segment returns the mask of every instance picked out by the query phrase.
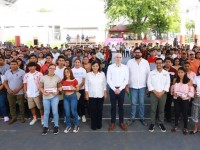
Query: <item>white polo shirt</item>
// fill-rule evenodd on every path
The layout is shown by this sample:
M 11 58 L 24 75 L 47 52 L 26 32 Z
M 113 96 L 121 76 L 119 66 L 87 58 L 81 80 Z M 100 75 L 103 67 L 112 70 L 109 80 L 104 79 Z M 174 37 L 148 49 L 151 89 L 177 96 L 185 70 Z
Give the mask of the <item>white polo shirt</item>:
M 164 91 L 163 90 L 167 92 L 169 91 L 170 85 L 170 76 L 168 72 L 165 70 L 163 68 L 161 72 L 156 71 L 158 70 L 156 69 L 152 71 L 151 71 L 149 75 L 147 83 L 149 91 L 157 90 L 155 91 L 160 92 Z

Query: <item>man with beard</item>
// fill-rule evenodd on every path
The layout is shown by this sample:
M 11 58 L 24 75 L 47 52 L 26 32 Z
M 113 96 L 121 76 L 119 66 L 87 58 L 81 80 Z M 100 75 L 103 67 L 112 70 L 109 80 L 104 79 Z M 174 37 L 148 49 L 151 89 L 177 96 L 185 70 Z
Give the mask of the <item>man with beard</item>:
M 142 53 L 140 48 L 138 47 L 137 46 L 134 50 L 134 58 L 128 61 L 127 66 L 128 66 L 129 74 L 129 81 L 127 86 L 126 87 L 126 92 L 131 94 L 132 98 L 130 99 L 132 100 L 131 107 L 131 114 L 130 118 L 127 122 L 127 124 L 128 126 L 132 124 L 135 120 L 136 110 L 136 105 L 139 104 L 139 112 L 140 122 L 145 126 L 147 125 L 144 120 L 144 97 L 146 92 L 147 80 L 148 76 L 150 72 L 150 67 L 148 61 L 142 58 Z

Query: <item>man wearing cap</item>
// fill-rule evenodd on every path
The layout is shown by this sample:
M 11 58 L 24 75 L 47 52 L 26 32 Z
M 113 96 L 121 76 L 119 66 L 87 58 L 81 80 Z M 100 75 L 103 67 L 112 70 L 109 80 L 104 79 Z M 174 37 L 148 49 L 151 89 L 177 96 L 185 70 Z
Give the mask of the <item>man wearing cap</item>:
M 36 108 L 36 105 L 38 109 L 39 109 L 41 117 L 41 122 L 42 126 L 44 122 L 43 119 L 44 112 L 43 109 L 42 100 L 39 88 L 40 80 L 41 77 L 43 76 L 41 72 L 36 71 L 36 66 L 37 66 L 35 62 L 29 62 L 29 65 L 28 63 L 27 67 L 29 71 L 30 72 L 26 73 L 23 79 L 24 86 L 24 90 L 25 98 L 27 98 L 29 109 L 30 109 L 33 116 L 33 120 L 30 123 L 30 125 L 34 125 L 37 121 Z
M 197 74 L 198 67 L 200 66 L 200 61 L 196 59 L 195 58 L 195 52 L 194 51 L 190 51 L 189 54 L 189 58 L 188 62 L 190 63 L 191 67 L 191 71 L 192 71 Z
M 76 59 L 80 59 L 82 63 L 83 57 L 80 55 L 82 55 L 82 51 L 80 49 L 76 51 L 76 55 L 72 60 L 72 68 L 74 66 L 74 62 Z

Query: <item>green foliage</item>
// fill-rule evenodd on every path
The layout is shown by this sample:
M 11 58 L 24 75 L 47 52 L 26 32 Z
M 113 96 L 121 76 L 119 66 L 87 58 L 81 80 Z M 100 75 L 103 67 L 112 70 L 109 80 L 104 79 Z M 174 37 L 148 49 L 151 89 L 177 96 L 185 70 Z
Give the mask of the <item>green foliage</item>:
M 30 46 L 34 46 L 34 42 L 32 41 L 28 41 L 24 44 L 26 45 L 30 47 Z
M 195 22 L 192 20 L 187 20 L 185 25 L 186 29 L 190 31 L 191 30 L 195 29 Z
M 178 0 L 107 0 L 107 2 L 106 13 L 111 22 L 113 22 L 118 20 L 122 20 L 129 22 L 130 25 L 128 26 L 134 33 L 141 34 L 142 32 L 146 33 L 149 29 L 155 32 L 159 33 L 159 34 L 167 32 L 172 30 L 176 27 L 175 23 L 180 22 L 180 20 L 178 16 L 178 11 L 177 7 L 178 3 Z M 175 18 L 177 19 L 172 19 Z M 175 25 L 170 25 L 173 24 Z
M 5 41 L 7 42 L 11 42 L 13 45 L 15 43 L 15 39 L 11 38 L 9 38 Z

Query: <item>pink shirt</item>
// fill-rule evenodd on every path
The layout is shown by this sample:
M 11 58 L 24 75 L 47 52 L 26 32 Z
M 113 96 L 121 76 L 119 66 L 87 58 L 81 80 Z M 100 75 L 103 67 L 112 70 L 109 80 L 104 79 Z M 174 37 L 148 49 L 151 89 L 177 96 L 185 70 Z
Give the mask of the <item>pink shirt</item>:
M 183 101 L 184 100 L 186 100 L 192 98 L 190 97 L 194 97 L 194 87 L 193 86 L 189 86 L 188 84 L 179 83 L 175 83 L 173 87 L 173 92 L 180 96 L 184 97 Z M 177 98 L 175 97 L 174 97 L 175 99 Z
M 196 76 L 196 74 L 195 73 L 191 71 L 190 73 L 187 73 L 188 78 L 192 81 L 193 81 Z

